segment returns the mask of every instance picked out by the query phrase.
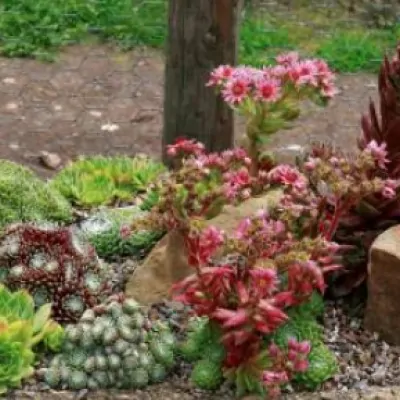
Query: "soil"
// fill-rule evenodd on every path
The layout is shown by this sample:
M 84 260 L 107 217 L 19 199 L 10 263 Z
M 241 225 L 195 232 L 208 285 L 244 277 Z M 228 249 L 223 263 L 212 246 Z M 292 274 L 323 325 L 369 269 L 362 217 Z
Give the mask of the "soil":
M 31 400 L 35 399 L 46 400 L 145 400 L 159 400 L 157 399 L 169 400 L 234 400 L 228 397 L 221 397 L 221 395 L 206 395 L 200 391 L 197 395 L 189 394 L 184 390 L 169 383 L 153 386 L 151 391 L 124 392 L 100 391 L 89 394 L 85 392 L 78 396 L 70 392 L 33 393 L 29 392 L 17 393 L 12 397 L 7 398 L 7 400 Z M 346 393 L 340 392 L 306 393 L 283 396 L 281 400 L 381 400 L 398 400 L 400 397 L 400 387 L 394 388 L 372 388 L 366 391 L 362 391 L 352 390 Z M 260 400 L 258 397 L 250 396 L 242 400 Z
M 158 52 L 146 49 L 138 49 L 124 54 L 108 46 L 87 45 L 71 47 L 64 51 L 55 63 L 46 63 L 30 60 L 0 58 L 0 158 L 5 158 L 28 165 L 45 178 L 55 173 L 41 165 L 39 160 L 42 151 L 58 154 L 64 163 L 81 155 L 102 154 L 106 155 L 146 153 L 158 158 L 161 152 L 162 111 L 163 105 L 163 56 Z M 359 129 L 360 113 L 367 108 L 368 98 L 376 93 L 376 77 L 368 74 L 338 76 L 338 85 L 341 92 L 326 109 L 307 107 L 293 129 L 278 134 L 272 139 L 271 146 L 281 148 L 284 155 L 289 155 L 312 140 L 321 140 L 336 144 L 347 150 L 354 149 Z M 243 132 L 243 121 L 237 120 L 237 137 Z

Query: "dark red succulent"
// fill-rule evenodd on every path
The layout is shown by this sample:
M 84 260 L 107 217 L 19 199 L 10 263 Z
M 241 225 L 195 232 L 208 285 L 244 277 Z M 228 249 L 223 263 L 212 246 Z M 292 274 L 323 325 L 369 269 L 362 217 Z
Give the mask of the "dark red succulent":
M 364 283 L 367 275 L 367 264 L 368 250 L 375 238 L 387 228 L 399 222 L 400 216 L 400 190 L 396 189 L 396 195 L 391 198 L 386 198 L 377 193 L 366 196 L 354 209 L 352 213 L 341 220 L 340 226 L 334 239 L 339 243 L 353 244 L 358 248 L 358 252 L 347 259 L 347 267 L 338 273 L 337 278 L 331 288 L 331 293 L 337 296 L 347 295 L 355 288 Z M 375 175 L 395 180 L 400 180 L 400 44 L 392 60 L 385 56 L 379 73 L 378 80 L 379 112 L 374 102 L 370 100 L 368 113 L 363 114 L 361 118 L 362 133 L 358 140 L 359 149 L 364 150 L 369 144 L 374 143 L 376 151 L 384 150 L 386 160 L 384 166 L 377 163 Z
M 101 302 L 111 291 L 107 269 L 103 267 L 94 250 L 91 246 L 81 243 L 69 228 L 47 227 L 42 227 L 29 224 L 18 224 L 7 228 L 0 239 L 0 281 L 5 283 L 9 288 L 25 288 L 31 293 L 37 306 L 50 301 L 53 306 L 52 311 L 54 319 L 60 322 L 69 322 L 78 320 L 86 308 L 90 308 Z
M 379 144 L 386 143 L 387 157 L 389 161 L 386 165 L 386 169 L 385 173 L 394 179 L 400 178 L 400 44 L 397 48 L 396 54 L 391 61 L 385 55 L 380 71 L 378 79 L 379 108 L 380 114 L 380 120 L 374 103 L 371 99 L 369 106 L 369 113 L 363 115 L 361 119 L 362 135 L 358 140 L 359 149 L 363 150 L 371 141 L 375 141 Z

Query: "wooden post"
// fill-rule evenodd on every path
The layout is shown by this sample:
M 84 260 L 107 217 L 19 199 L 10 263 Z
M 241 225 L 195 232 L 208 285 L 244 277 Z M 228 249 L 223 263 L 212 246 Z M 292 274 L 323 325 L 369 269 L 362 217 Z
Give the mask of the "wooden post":
M 169 0 L 169 29 L 167 45 L 165 80 L 163 148 L 163 161 L 170 165 L 165 153 L 165 146 L 174 142 L 176 138 L 183 136 L 201 141 L 208 151 L 219 151 L 232 147 L 234 138 L 234 122 L 233 113 L 215 93 L 214 89 L 205 86 L 211 71 L 216 67 L 222 64 L 235 64 L 237 55 L 238 29 L 242 0 Z

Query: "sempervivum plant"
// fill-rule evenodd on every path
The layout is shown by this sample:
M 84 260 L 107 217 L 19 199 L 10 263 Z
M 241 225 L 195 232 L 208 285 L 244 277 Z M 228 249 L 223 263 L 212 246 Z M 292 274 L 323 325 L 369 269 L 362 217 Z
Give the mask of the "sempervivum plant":
M 146 214 L 137 207 L 132 207 L 130 211 L 129 208 L 116 209 L 110 210 L 96 214 L 81 223 L 77 234 L 82 235 L 84 240 L 86 240 L 93 245 L 98 255 L 103 259 L 109 261 L 114 261 L 123 257 L 132 257 L 140 259 L 144 258 L 157 242 L 163 236 L 164 232 L 149 230 L 141 230 L 133 232 L 129 232 L 124 236 L 124 226 L 136 218 L 142 218 Z
M 51 309 L 51 304 L 44 304 L 36 313 L 32 297 L 27 292 L 22 290 L 14 292 L 9 291 L 5 286 L 0 285 L 0 394 L 5 393 L 8 389 L 18 387 L 23 379 L 29 377 L 33 372 L 33 366 L 35 359 L 34 347 L 39 343 L 44 342 L 50 350 L 59 350 L 63 337 L 63 329 L 55 322 L 50 319 Z
M 377 160 L 375 167 L 374 175 L 391 179 L 397 195 L 387 197 L 384 193 L 374 193 L 364 197 L 348 216 L 341 218 L 340 226 L 335 238 L 338 242 L 352 244 L 358 248 L 358 253 L 346 259 L 347 263 L 346 273 L 342 273 L 335 279 L 335 284 L 331 286 L 331 293 L 337 296 L 345 295 L 365 281 L 367 270 L 366 266 L 369 247 L 377 236 L 390 226 L 398 223 L 400 219 L 400 190 L 396 183 L 400 178 L 400 45 L 395 56 L 391 61 L 385 56 L 380 70 L 378 82 L 379 111 L 372 100 L 369 106 L 369 112 L 363 115 L 361 119 L 362 135 L 358 140 L 359 148 L 363 150 L 369 148 Z
M 163 165 L 154 161 L 147 157 L 139 156 L 132 158 L 123 156 L 113 157 L 94 156 L 94 157 L 83 158 L 69 165 L 56 175 L 54 179 L 50 182 L 50 186 L 54 187 L 58 190 L 75 205 L 83 207 L 96 207 L 104 205 L 112 205 L 119 202 L 130 201 L 136 196 L 145 193 L 149 185 L 155 181 L 166 170 Z
M 252 176 L 256 176 L 260 168 L 260 158 L 263 154 L 262 150 L 263 144 L 268 143 L 269 137 L 280 130 L 290 127 L 290 123 L 298 117 L 300 113 L 299 102 L 307 98 L 318 104 L 323 105 L 336 94 L 337 90 L 334 86 L 334 75 L 324 60 L 315 59 L 300 59 L 299 54 L 295 52 L 281 54 L 276 57 L 277 65 L 268 65 L 260 69 L 242 66 L 234 67 L 227 65 L 220 66 L 211 73 L 210 79 L 207 85 L 216 88 L 225 101 L 229 105 L 236 111 L 245 116 L 247 122 L 246 137 L 245 135 L 246 148 L 252 160 L 251 171 Z
M 115 295 L 110 297 L 102 304 L 86 311 L 76 325 L 69 325 L 66 329 L 66 337 L 62 353 L 55 356 L 45 374 L 45 380 L 51 388 L 66 388 L 76 390 L 82 389 L 121 388 L 125 389 L 142 388 L 151 383 L 163 381 L 174 364 L 174 354 L 175 340 L 168 326 L 158 321 L 150 321 L 147 310 L 132 299 L 126 298 L 122 295 Z
M 25 288 L 31 293 L 37 306 L 50 302 L 52 303 L 53 318 L 60 322 L 75 321 L 80 317 L 86 308 L 96 305 L 110 292 L 108 271 L 100 261 L 92 247 L 82 242 L 67 228 L 37 226 L 30 224 L 18 224 L 7 228 L 0 238 L 0 258 L 1 262 L 0 275 L 0 282 L 4 283 L 11 288 Z

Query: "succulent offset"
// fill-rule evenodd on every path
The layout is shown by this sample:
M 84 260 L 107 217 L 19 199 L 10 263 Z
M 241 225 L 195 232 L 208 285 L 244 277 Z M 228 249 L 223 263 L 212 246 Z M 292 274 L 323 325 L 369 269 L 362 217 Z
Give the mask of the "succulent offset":
M 50 302 L 52 303 L 52 314 L 54 319 L 60 322 L 76 321 L 86 309 L 92 307 L 102 301 L 110 292 L 109 273 L 105 265 L 101 263 L 92 247 L 81 241 L 67 228 L 40 226 L 29 224 L 17 224 L 6 229 L 0 238 L 0 282 L 4 283 L 11 288 L 25 288 L 31 293 L 37 306 Z
M 7 160 L 0 160 L 0 226 L 3 227 L 8 224 L 24 221 L 70 221 L 72 218 L 72 208 L 66 199 L 56 189 L 47 187 L 46 183 L 41 180 L 32 171 L 25 167 Z
M 0 285 L 0 394 L 5 393 L 8 389 L 18 387 L 23 379 L 29 377 L 33 372 L 33 366 L 35 359 L 34 346 L 41 342 L 45 343 L 48 349 L 58 351 L 63 337 L 63 330 L 60 325 L 50 319 L 51 309 L 51 304 L 44 304 L 36 313 L 32 297 L 25 291 L 10 292 L 5 286 Z
M 293 378 L 295 382 L 309 390 L 315 390 L 323 384 L 326 381 L 332 378 L 338 371 L 338 362 L 334 354 L 327 346 L 322 343 L 318 344 L 315 344 L 312 348 L 308 358 L 309 364 L 308 369 L 304 373 L 298 374 Z
M 122 295 L 114 295 L 95 308 L 86 310 L 76 325 L 69 325 L 66 329 L 66 337 L 62 352 L 54 357 L 49 367 L 45 373 L 45 381 L 50 387 L 76 390 L 83 389 L 115 388 L 126 389 L 143 388 L 149 384 L 163 381 L 174 364 L 174 357 L 175 339 L 168 327 L 158 321 L 154 322 L 150 321 L 147 315 L 147 311 L 134 300 L 126 298 Z
M 220 332 L 217 326 L 211 324 L 207 318 L 199 318 L 193 317 L 189 322 L 187 329 L 187 336 L 185 341 L 180 344 L 179 351 L 185 360 L 195 363 L 191 376 L 191 380 L 195 386 L 205 390 L 215 390 L 220 386 L 223 380 L 223 364 L 226 354 L 224 347 L 220 342 Z
M 56 188 L 68 199 L 73 203 L 82 207 L 94 207 L 104 205 L 112 205 L 119 201 L 131 201 L 136 195 L 145 193 L 151 183 L 155 181 L 166 169 L 163 165 L 154 161 L 147 157 L 139 156 L 132 158 L 124 156 L 112 157 L 95 156 L 93 157 L 82 158 L 66 167 L 51 181 L 50 186 Z
M 98 255 L 103 259 L 113 261 L 117 258 L 122 257 L 132 256 L 139 259 L 144 258 L 163 235 L 165 233 L 151 230 L 143 230 L 132 232 L 125 236 L 121 234 L 121 230 L 123 231 L 124 227 L 136 218 L 143 216 L 144 212 L 135 207 L 135 210 L 116 209 L 111 212 L 110 211 L 97 214 L 87 220 L 81 225 L 79 230 L 85 240 L 89 241 L 94 247 Z

